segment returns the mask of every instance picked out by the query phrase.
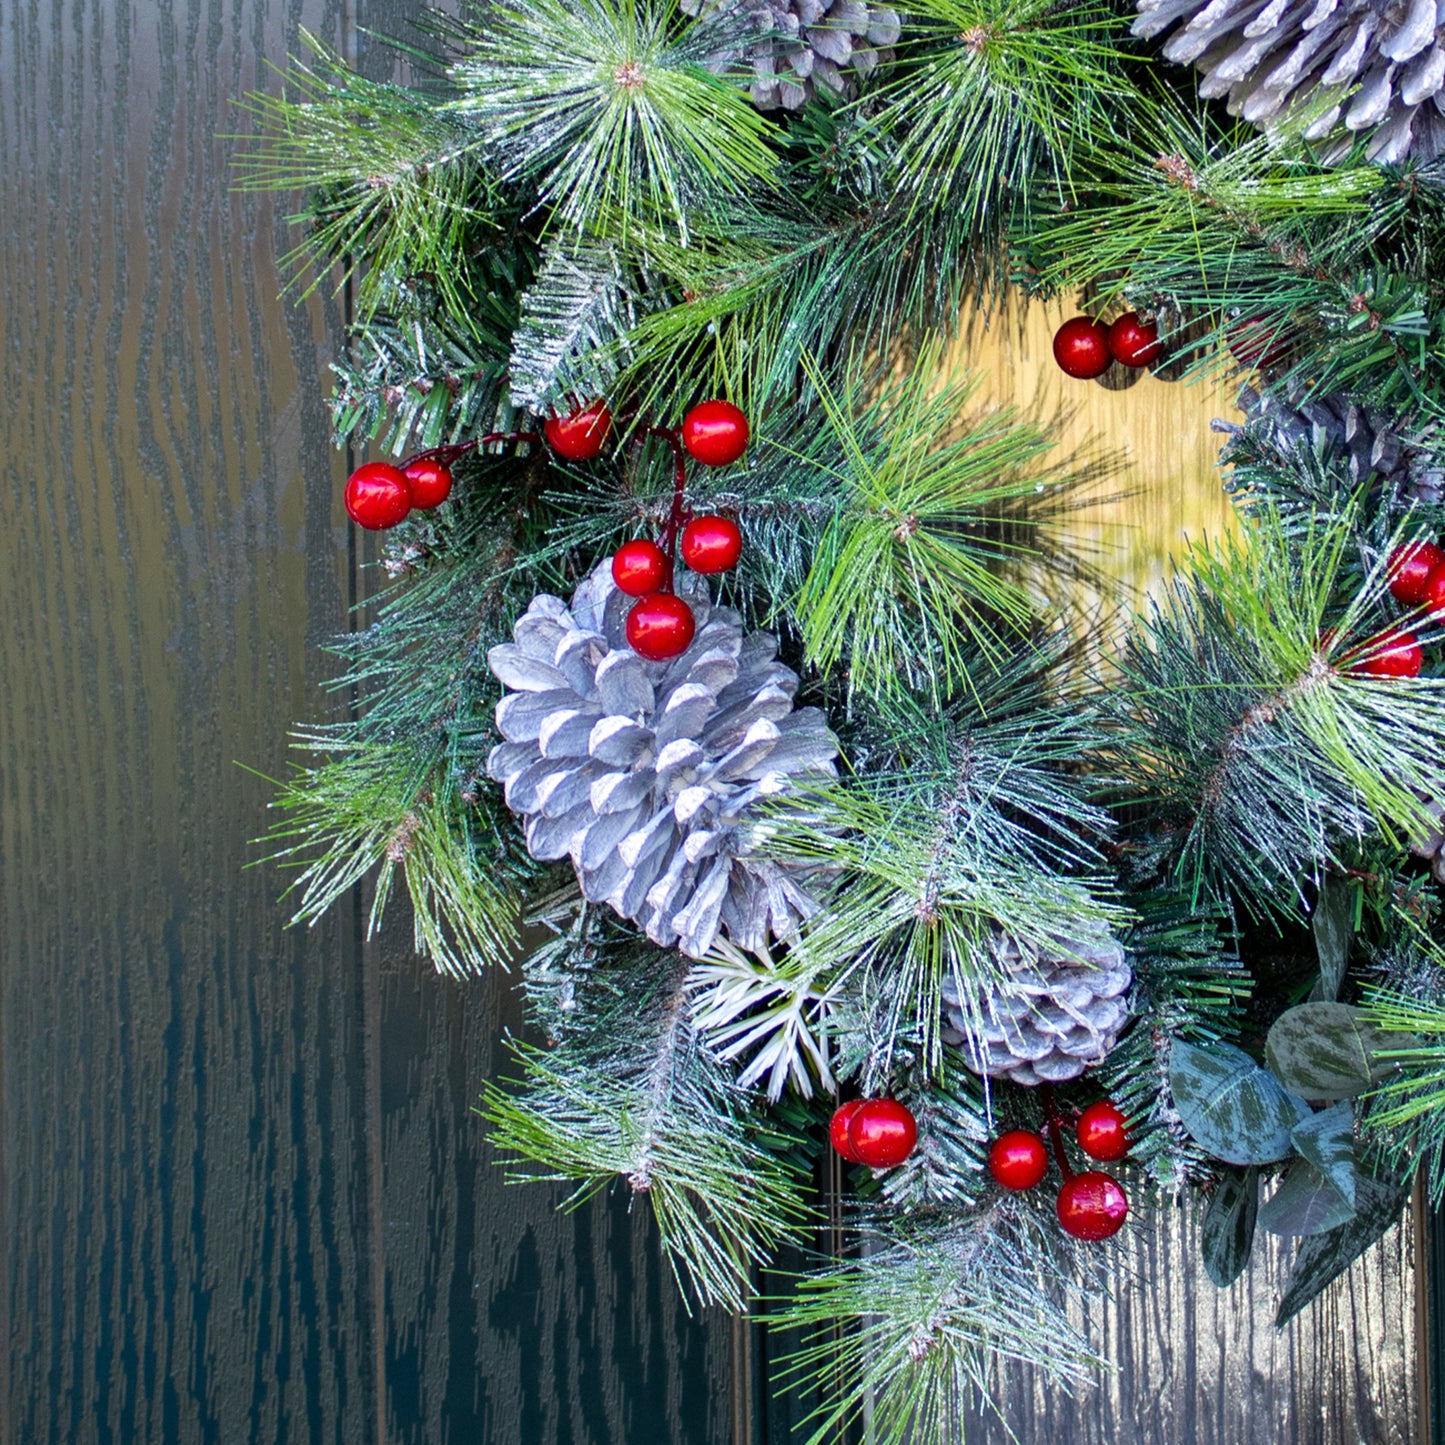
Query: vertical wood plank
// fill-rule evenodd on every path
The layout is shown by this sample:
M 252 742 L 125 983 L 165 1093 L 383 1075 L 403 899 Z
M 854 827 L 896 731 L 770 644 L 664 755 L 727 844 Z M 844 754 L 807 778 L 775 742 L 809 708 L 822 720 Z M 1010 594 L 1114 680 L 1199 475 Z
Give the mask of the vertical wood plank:
M 320 382 L 341 321 L 334 305 L 282 305 L 274 268 L 281 228 L 271 203 L 231 193 L 227 133 L 245 126 L 231 104 L 294 45 L 298 22 L 335 34 L 340 10 L 328 0 L 7 0 L 0 15 L 0 527 L 8 542 L 0 645 L 0 1048 L 4 1049 L 5 1419 L 12 1439 L 28 1442 L 372 1441 L 376 1387 L 366 1353 L 365 1184 L 357 957 L 347 917 L 309 935 L 283 933 L 275 872 L 244 872 L 270 787 L 235 764 L 283 769 L 287 720 L 320 711 L 318 640 L 344 625 L 347 578 Z

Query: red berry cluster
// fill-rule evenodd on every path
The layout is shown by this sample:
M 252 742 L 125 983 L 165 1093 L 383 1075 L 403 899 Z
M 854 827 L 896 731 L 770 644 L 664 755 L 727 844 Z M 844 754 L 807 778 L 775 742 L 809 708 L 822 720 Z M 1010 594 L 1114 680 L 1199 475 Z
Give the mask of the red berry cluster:
M 890 1168 L 902 1163 L 912 1153 L 917 1141 L 917 1122 L 906 1106 L 891 1098 L 874 1098 L 847 1102 L 834 1111 L 829 1128 L 830 1142 L 835 1151 L 848 1162 L 876 1168 Z
M 446 500 L 452 489 L 452 477 L 449 467 L 434 453 L 422 453 L 399 468 L 385 463 L 365 463 L 351 474 L 346 484 L 344 497 L 346 509 L 353 521 L 367 530 L 386 530 L 400 523 L 412 509 L 431 510 Z
M 1045 1130 L 1050 1134 L 1063 1182 L 1057 1198 L 1056 1211 L 1060 1225 L 1069 1235 L 1092 1242 L 1109 1238 L 1122 1227 L 1128 1212 L 1128 1199 L 1115 1177 L 1101 1170 L 1073 1171 L 1063 1146 L 1060 1117 L 1053 1108 L 1052 1096 L 1045 1096 Z M 1041 1183 L 1048 1170 L 1048 1152 L 1041 1134 L 1017 1128 L 1000 1135 L 991 1145 L 987 1161 L 990 1174 L 1002 1188 L 1017 1192 L 1029 1190 Z M 1091 1158 L 1106 1163 L 1123 1159 L 1129 1148 L 1124 1115 L 1110 1100 L 1101 1100 L 1087 1107 L 1075 1121 L 1075 1135 L 1080 1149 Z
M 1072 318 L 1059 328 L 1053 339 L 1053 354 L 1061 370 L 1074 379 L 1089 380 L 1102 376 L 1113 360 L 1133 369 L 1148 366 L 1160 356 L 1162 349 L 1155 323 L 1142 320 L 1136 312 L 1129 311 L 1108 326 L 1085 315 Z
M 742 552 L 742 535 L 735 521 L 717 515 L 685 516 L 686 456 L 707 466 L 724 466 L 741 459 L 749 440 L 748 422 L 739 408 L 724 400 L 708 400 L 694 407 L 685 415 L 681 429 L 649 428 L 674 447 L 675 481 L 671 510 L 661 543 L 639 538 L 623 544 L 612 558 L 612 578 L 621 592 L 638 599 L 626 617 L 626 637 L 633 650 L 650 661 L 664 661 L 681 655 L 692 642 L 696 625 L 690 606 L 672 590 L 675 555 L 679 545 L 684 563 L 694 572 L 711 575 L 727 571 L 737 564 Z
M 1445 621 L 1445 550 L 1433 542 L 1421 540 L 1404 544 L 1394 550 L 1386 563 L 1389 591 L 1396 601 L 1418 613 L 1424 623 Z M 1385 629 L 1346 654 L 1347 665 L 1351 671 L 1381 678 L 1413 678 L 1421 673 L 1424 658 L 1423 649 L 1416 633 L 1408 628 L 1397 625 Z

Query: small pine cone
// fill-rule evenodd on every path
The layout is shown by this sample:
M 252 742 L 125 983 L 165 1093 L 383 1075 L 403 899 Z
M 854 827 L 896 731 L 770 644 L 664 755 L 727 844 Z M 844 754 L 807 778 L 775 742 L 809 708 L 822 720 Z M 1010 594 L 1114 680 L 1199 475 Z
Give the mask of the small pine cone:
M 998 931 L 989 942 L 994 964 L 1007 980 L 995 990 L 977 989 L 967 1007 L 951 980 L 944 984 L 943 995 L 950 1026 L 944 1038 L 959 1047 L 971 1071 L 1028 1086 L 1072 1080 L 1107 1057 L 1129 1017 L 1127 994 L 1133 978 L 1122 946 L 1104 931 L 1082 940 L 1061 940 L 1043 948 Z
M 1238 405 L 1248 418 L 1243 426 L 1216 421 L 1216 429 L 1235 436 L 1247 429 L 1286 453 L 1302 445 L 1346 458 L 1351 482 L 1358 484 L 1375 474 L 1386 488 L 1395 488 L 1402 500 L 1438 505 L 1445 497 L 1445 462 L 1439 444 L 1438 429 L 1431 424 L 1404 436 L 1388 413 L 1363 408 L 1343 395 L 1331 395 L 1302 401 L 1295 407 L 1246 385 L 1240 392 Z
M 767 808 L 799 783 L 833 777 L 837 745 L 818 708 L 793 708 L 799 677 L 776 659 L 776 639 L 761 631 L 745 635 L 737 612 L 710 605 L 704 579 L 681 572 L 676 587 L 696 615 L 695 640 L 678 659 L 647 662 L 626 644 L 624 626 L 634 600 L 616 589 L 606 562 L 578 587 L 569 606 L 554 596 L 538 595 L 514 627 L 515 642 L 491 648 L 487 661 L 508 692 L 496 709 L 497 727 L 505 740 L 489 754 L 488 772 L 503 785 L 507 805 L 523 818 L 528 849 L 540 861 L 572 857 L 584 896 L 640 924 L 654 941 L 702 958 L 721 929 L 741 949 L 762 953 L 771 937 L 788 938 L 818 907 L 807 887 L 816 870 L 769 858 Z
M 735 26 L 745 38 L 741 57 L 752 68 L 751 99 L 760 110 L 798 110 L 822 87 L 848 99 L 857 94 L 856 80 L 891 59 L 900 30 L 899 13 L 886 6 L 870 5 L 861 0 L 681 0 L 686 13 L 720 19 Z
M 1132 32 L 1143 37 L 1159 36 L 1179 23 L 1162 49 L 1167 60 L 1194 65 L 1204 75 L 1199 92 L 1206 97 L 1228 97 L 1228 110 L 1264 130 L 1297 117 L 1307 120 L 1304 137 L 1319 142 L 1343 127 L 1348 132 L 1372 131 L 1367 153 L 1371 160 L 1396 164 L 1409 155 L 1424 163 L 1445 151 L 1445 42 L 1438 23 L 1437 0 L 1138 0 L 1139 15 Z M 1338 143 L 1331 154 L 1337 158 L 1349 150 L 1348 140 Z

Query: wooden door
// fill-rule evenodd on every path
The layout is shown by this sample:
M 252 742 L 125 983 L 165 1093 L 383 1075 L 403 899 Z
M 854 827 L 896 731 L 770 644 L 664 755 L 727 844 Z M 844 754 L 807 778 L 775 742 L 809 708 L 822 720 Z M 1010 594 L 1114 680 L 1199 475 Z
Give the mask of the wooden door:
M 379 69 L 362 28 L 394 32 L 414 7 L 372 0 L 2 0 L 0 15 L 0 525 L 7 544 L 0 635 L 0 1173 L 6 1248 L 0 1252 L 0 1445 L 178 1442 L 443 1445 L 788 1441 L 807 1403 L 767 1391 L 778 1340 L 715 1316 L 687 1317 L 640 1212 L 618 1199 L 561 1217 L 547 1188 L 505 1189 L 471 1108 L 517 1010 L 505 977 L 460 985 L 435 978 L 397 934 L 363 945 L 360 899 L 312 932 L 285 932 L 276 869 L 254 867 L 270 784 L 286 765 L 285 728 L 326 711 L 324 638 L 342 628 L 365 580 L 338 502 L 345 461 L 329 450 L 323 390 L 345 317 L 334 298 L 296 307 L 277 298 L 283 207 L 228 190 L 236 96 L 268 84 L 304 25 Z M 1117 1380 L 1071 1403 L 1017 1379 L 1009 1415 L 1024 1440 L 1137 1442 L 1408 1441 L 1417 1419 L 1410 1236 L 1400 1231 L 1284 1337 L 1270 1333 L 1271 1265 L 1221 1297 L 1197 1275 L 1187 1225 L 1172 1221 L 1135 1251 L 1098 1328 L 1125 1363 Z
M 472 1107 L 514 1013 L 504 978 L 462 987 L 439 980 L 403 948 L 362 946 L 356 906 L 311 932 L 284 930 L 277 869 L 251 868 L 271 786 L 241 765 L 280 775 L 291 721 L 325 714 L 323 640 L 345 626 L 357 576 L 323 400 L 343 317 L 330 298 L 301 307 L 277 299 L 284 207 L 231 192 L 229 133 L 247 124 L 231 101 L 271 82 L 304 25 L 344 46 L 395 18 L 380 6 L 285 0 L 5 0 L 0 10 L 0 524 L 6 537 L 0 653 L 0 865 L 5 1229 L 0 1434 L 10 1445 L 332 1442 L 336 1445 L 727 1440 L 730 1322 L 687 1317 L 639 1213 L 616 1201 L 562 1217 L 548 1189 L 509 1189 L 491 1166 Z

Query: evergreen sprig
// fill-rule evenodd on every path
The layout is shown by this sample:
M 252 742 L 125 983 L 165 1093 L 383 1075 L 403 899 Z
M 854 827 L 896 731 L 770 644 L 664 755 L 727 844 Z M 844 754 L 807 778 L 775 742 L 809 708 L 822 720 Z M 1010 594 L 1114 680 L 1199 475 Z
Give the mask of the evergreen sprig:
M 776 1324 L 818 1332 L 783 1364 L 783 1379 L 803 1379 L 823 1397 L 810 1423 L 809 1445 L 839 1440 L 866 1418 L 872 1438 L 884 1445 L 940 1445 L 960 1438 L 962 1411 L 974 1397 L 1000 1402 L 1000 1362 L 1012 1360 L 1037 1366 L 1062 1385 L 1083 1380 L 1101 1361 L 1068 1318 L 1064 1280 L 1072 1274 L 1057 1233 L 1034 1230 L 1004 1205 L 996 1205 L 961 1223 L 912 1227 L 901 1223 L 868 1243 L 860 1255 L 798 1279 L 795 1293 L 769 1315 Z
M 685 243 L 692 213 L 770 177 L 778 160 L 769 142 L 774 130 L 730 79 L 709 68 L 725 50 L 725 39 L 710 24 L 681 24 L 671 0 L 512 0 L 460 21 L 454 29 L 461 51 L 449 74 L 461 92 L 450 108 L 473 123 L 496 151 L 504 175 L 534 189 L 559 223 L 576 232 L 598 232 L 607 218 L 625 240 L 636 223 L 668 225 Z
M 1258 514 L 1248 534 L 1190 552 L 1185 570 L 1158 606 L 1137 627 L 1123 659 L 1121 766 L 1177 838 L 1180 875 L 1195 897 L 1238 898 L 1253 912 L 1293 912 L 1325 867 L 1347 867 L 1349 850 L 1377 833 L 1415 832 L 1426 824 L 1420 799 L 1432 786 L 1445 733 L 1438 679 L 1371 676 L 1358 667 L 1387 649 L 1395 633 L 1385 601 L 1385 558 L 1363 573 L 1352 545 L 1355 529 L 1351 517 L 1312 518 L 1293 533 L 1268 511 Z
M 664 1250 L 687 1299 L 742 1309 L 752 1290 L 752 1273 L 805 1218 L 801 1178 L 790 1165 L 750 1138 L 748 1096 L 700 1042 L 690 1022 L 685 987 L 686 964 L 654 954 L 634 959 L 623 977 L 612 976 L 610 999 L 596 987 L 585 1029 L 576 1020 L 567 1039 L 551 1051 L 516 1045 L 524 1077 L 515 1093 L 488 1084 L 482 1110 L 492 1127 L 495 1148 L 541 1167 L 543 1177 L 577 1184 L 568 1202 L 576 1206 L 620 1178 L 652 1207 Z

